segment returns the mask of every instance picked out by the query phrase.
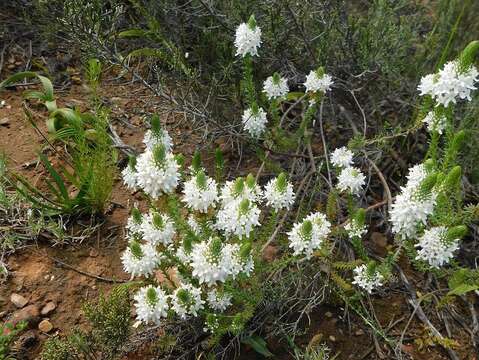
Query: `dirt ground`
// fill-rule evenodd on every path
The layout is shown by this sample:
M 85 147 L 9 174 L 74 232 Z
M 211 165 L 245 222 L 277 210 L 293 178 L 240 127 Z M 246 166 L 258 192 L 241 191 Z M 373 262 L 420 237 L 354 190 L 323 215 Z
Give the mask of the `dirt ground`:
M 22 349 L 24 358 L 35 359 L 39 353 L 43 342 L 49 337 L 58 334 L 67 334 L 73 327 L 86 325 L 81 313 L 82 302 L 96 300 L 101 292 L 107 293 L 114 284 L 95 277 L 125 280 L 129 277 L 122 271 L 120 255 L 126 246 L 123 231 L 131 201 L 141 201 L 141 197 L 129 194 L 118 179 L 113 192 L 112 205 L 101 226 L 91 238 L 78 242 L 52 245 L 53 241 L 40 237 L 27 242 L 24 247 L 8 257 L 7 262 L 11 274 L 5 283 L 0 284 L 0 322 L 10 321 L 28 313 L 35 318 L 30 327 L 18 340 L 16 346 Z M 388 359 L 388 350 L 383 341 L 374 336 L 361 320 L 340 307 L 325 305 L 313 311 L 307 333 L 299 339 L 298 345 L 307 345 L 312 337 L 320 335 L 339 359 Z M 5 152 L 13 169 L 30 178 L 34 183 L 40 180 L 43 174 L 35 164 L 42 140 L 25 118 L 22 108 L 21 90 L 0 92 L 0 100 L 5 100 L 5 105 L 0 108 L 0 150 Z M 132 91 L 131 85 L 111 84 L 103 87 L 100 93 L 110 97 L 114 127 L 125 143 L 140 149 L 144 128 L 139 110 L 149 111 L 147 104 L 149 95 L 139 86 Z M 383 298 L 372 298 L 381 325 L 388 330 L 388 336 L 399 337 L 410 318 L 411 310 L 401 290 L 392 290 Z M 414 359 L 448 359 L 447 353 L 437 345 L 421 350 L 414 340 L 426 335 L 426 331 L 420 322 L 413 318 L 404 340 L 404 351 Z M 171 119 L 166 125 L 176 145 L 175 149 L 189 158 L 201 142 L 198 134 L 185 123 L 178 127 Z M 88 94 L 80 84 L 62 93 L 56 93 L 60 106 L 86 106 Z M 477 360 L 477 354 L 472 353 L 469 335 L 465 333 L 453 336 L 459 343 L 457 350 L 462 359 Z M 270 349 L 276 354 L 278 359 L 293 359 L 283 346 L 270 342 Z M 19 294 L 29 301 L 20 310 L 10 300 L 12 294 Z M 243 348 L 242 359 L 261 359 L 252 349 Z M 378 253 L 387 241 L 376 233 L 378 241 L 369 238 L 370 246 L 379 246 Z M 47 318 L 54 328 L 47 332 L 39 330 L 38 325 Z M 41 310 L 49 303 L 54 303 L 54 309 L 49 312 Z M 37 126 L 44 127 L 43 119 L 39 118 Z M 119 120 L 126 116 L 128 125 Z M 256 164 L 253 160 L 249 165 L 253 170 Z

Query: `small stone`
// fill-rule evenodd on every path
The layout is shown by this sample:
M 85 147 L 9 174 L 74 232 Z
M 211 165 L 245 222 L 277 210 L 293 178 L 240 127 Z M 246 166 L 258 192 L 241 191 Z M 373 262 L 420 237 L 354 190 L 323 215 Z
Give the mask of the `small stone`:
M 355 333 L 356 336 L 360 336 L 364 335 L 364 331 L 362 329 L 358 329 Z
M 18 294 L 14 293 L 12 293 L 10 299 L 11 302 L 18 308 L 23 308 L 28 302 L 28 300 L 24 297 Z
M 49 302 L 42 308 L 41 313 L 41 315 L 44 316 L 48 315 L 56 309 L 56 304 L 53 302 Z
M 336 342 L 336 340 L 335 336 L 331 335 L 330 334 L 329 339 L 330 341 L 335 342 Z
M 53 328 L 53 326 L 49 320 L 48 319 L 44 319 L 39 323 L 38 328 L 41 331 L 45 333 L 49 333 Z
M 9 119 L 5 117 L 5 118 L 0 119 L 0 126 L 5 126 L 9 125 L 10 121 Z
M 328 318 L 330 318 L 334 315 L 332 313 L 328 311 L 328 312 L 325 313 L 325 316 Z

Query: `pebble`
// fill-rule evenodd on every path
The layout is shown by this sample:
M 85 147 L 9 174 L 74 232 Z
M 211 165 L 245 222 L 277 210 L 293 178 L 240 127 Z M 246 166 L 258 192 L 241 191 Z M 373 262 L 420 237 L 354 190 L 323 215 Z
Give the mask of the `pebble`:
M 328 311 L 328 312 L 325 313 L 325 316 L 329 318 L 330 318 L 334 315 L 332 313 Z
M 41 331 L 45 333 L 49 333 L 53 328 L 53 326 L 51 322 L 47 319 L 44 319 L 39 323 L 38 328 Z
M 42 314 L 40 315 L 45 316 L 49 314 L 55 310 L 57 306 L 54 302 L 49 302 L 42 308 L 41 313 Z
M 335 336 L 331 335 L 330 334 L 329 339 L 330 341 L 335 342 L 336 342 L 336 340 Z
M 0 120 L 0 125 L 5 126 L 9 125 L 10 121 L 8 118 L 3 118 L 1 119 Z
M 362 329 L 358 329 L 355 333 L 356 336 L 359 336 L 364 335 L 364 331 Z
M 28 300 L 24 297 L 18 294 L 14 293 L 12 293 L 10 299 L 11 302 L 18 308 L 23 308 L 28 302 Z

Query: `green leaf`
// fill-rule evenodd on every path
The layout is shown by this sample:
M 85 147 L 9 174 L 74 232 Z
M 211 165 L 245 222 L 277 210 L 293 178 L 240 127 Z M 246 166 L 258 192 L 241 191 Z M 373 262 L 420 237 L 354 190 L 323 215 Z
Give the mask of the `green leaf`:
M 130 38 L 145 37 L 149 35 L 149 31 L 147 31 L 140 29 L 129 29 L 131 30 L 120 31 L 122 32 L 118 33 L 118 37 L 123 38 Z
M 456 295 L 458 296 L 463 295 L 471 291 L 477 290 L 479 289 L 479 285 L 466 284 L 462 284 L 454 288 L 447 293 L 447 295 Z
M 266 342 L 264 339 L 256 335 L 252 335 L 243 339 L 242 340 L 243 343 L 248 345 L 252 347 L 256 352 L 264 356 L 265 357 L 273 357 L 273 354 L 268 350 Z
M 301 92 L 289 92 L 286 97 L 287 100 L 296 100 L 300 98 L 305 94 Z
M 64 182 L 63 180 L 56 170 L 55 170 L 50 162 L 46 156 L 40 153 L 39 155 L 42 162 L 45 166 L 48 171 L 55 182 L 63 198 L 63 199 L 68 200 L 69 198 L 68 192 Z

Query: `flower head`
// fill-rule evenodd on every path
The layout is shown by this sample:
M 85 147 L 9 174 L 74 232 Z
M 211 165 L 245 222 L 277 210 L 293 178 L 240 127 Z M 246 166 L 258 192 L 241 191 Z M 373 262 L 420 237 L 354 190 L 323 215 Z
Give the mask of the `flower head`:
M 156 145 L 160 144 L 164 146 L 166 151 L 169 152 L 172 150 L 173 145 L 172 140 L 167 130 L 162 129 L 155 131 L 151 129 L 146 131 L 145 136 L 144 134 L 143 142 L 148 150 L 152 150 Z
M 123 267 L 126 272 L 130 273 L 132 277 L 140 275 L 148 276 L 152 274 L 157 266 L 161 260 L 161 258 L 154 247 L 150 244 L 141 244 L 136 241 L 132 241 L 122 255 L 121 260 L 122 258 Z
M 128 219 L 127 221 L 126 230 L 127 228 L 129 234 L 141 233 L 141 226 L 143 221 L 143 217 L 140 211 L 135 207 L 131 210 L 131 214 Z
M 258 49 L 261 44 L 261 29 L 257 26 L 253 16 L 251 16 L 248 24 L 243 23 L 238 26 L 236 30 L 236 34 L 234 43 L 237 49 L 235 54 L 244 57 L 249 54 L 252 56 L 258 55 Z
M 358 194 L 362 189 L 365 183 L 365 176 L 358 168 L 352 167 L 345 167 L 341 172 L 338 177 L 338 182 L 337 186 L 339 190 L 344 191 L 349 191 L 353 194 Z
M 374 289 L 383 286 L 382 282 L 384 278 L 382 274 L 378 272 L 374 269 L 370 269 L 364 264 L 357 267 L 353 270 L 354 274 L 354 280 L 352 283 L 365 290 L 371 294 Z
M 324 214 L 318 212 L 309 215 L 300 223 L 294 224 L 293 229 L 288 233 L 289 243 L 290 241 L 289 247 L 293 248 L 294 252 L 294 255 L 305 255 L 306 258 L 310 258 L 315 250 L 319 249 L 329 234 L 331 225 Z
M 153 211 L 144 217 L 141 227 L 141 231 L 143 235 L 143 239 L 155 246 L 159 244 L 167 245 L 171 243 L 175 234 L 175 230 L 173 222 L 168 215 L 164 214 L 157 213 L 156 211 Z
M 197 316 L 199 311 L 203 308 L 204 300 L 201 299 L 201 289 L 193 286 L 192 284 L 183 284 L 174 291 L 171 297 L 172 308 L 180 318 L 185 319 L 188 315 Z
M 245 110 L 242 116 L 242 121 L 244 125 L 244 129 L 249 132 L 252 137 L 257 138 L 265 131 L 266 127 L 267 119 L 266 112 L 261 108 L 260 108 L 254 106 Z
M 363 226 L 354 219 L 350 220 L 352 221 L 348 221 L 344 228 L 348 234 L 349 238 L 352 239 L 356 238 L 360 238 L 365 234 L 367 233 L 367 226 L 363 224 Z
M 246 179 L 239 177 L 234 180 L 236 181 L 227 181 L 222 188 L 220 197 L 223 207 L 229 206 L 236 201 L 240 201 L 246 199 L 252 202 L 257 202 L 261 197 L 261 191 L 260 187 L 256 183 L 255 178 L 250 174 Z
M 160 324 L 161 319 L 167 317 L 167 312 L 169 308 L 168 301 L 168 297 L 161 288 L 150 285 L 142 288 L 134 295 L 136 314 L 137 320 L 146 324 L 151 323 L 158 325 Z
M 138 185 L 149 195 L 154 198 L 159 198 L 164 193 L 171 193 L 177 187 L 179 180 L 179 175 L 178 171 L 179 167 L 172 153 L 166 153 L 165 147 L 161 145 L 156 145 L 153 150 L 147 150 L 139 156 L 137 163 L 137 173 Z
M 287 181 L 286 174 L 282 173 L 275 179 L 271 179 L 266 185 L 264 191 L 264 197 L 266 201 L 267 205 L 273 207 L 277 211 L 281 209 L 290 209 L 294 201 L 295 194 L 294 193 L 292 184 Z
M 471 100 L 471 91 L 476 89 L 475 84 L 479 79 L 479 73 L 476 67 L 472 65 L 467 69 L 460 69 L 460 64 L 456 61 L 452 61 L 445 64 L 443 68 L 436 74 L 430 74 L 423 77 L 418 86 L 421 96 L 427 95 L 431 96 L 437 103 L 447 107 L 451 102 L 456 103 L 458 99 L 464 99 Z
M 188 181 L 184 185 L 184 195 L 183 200 L 190 209 L 201 212 L 207 212 L 209 206 L 215 206 L 215 203 L 218 198 L 217 185 L 215 180 L 206 176 L 204 171 L 200 170 Z
M 322 92 L 324 93 L 330 90 L 333 83 L 332 78 L 330 75 L 324 73 L 321 68 L 317 70 L 311 70 L 307 76 L 304 85 L 306 88 L 306 92 Z
M 419 248 L 416 259 L 426 261 L 433 267 L 438 268 L 449 262 L 454 257 L 454 253 L 459 247 L 459 239 L 447 240 L 447 228 L 443 226 L 439 226 L 426 230 L 419 240 L 415 247 Z
M 268 77 L 264 82 L 263 87 L 263 91 L 267 96 L 269 100 L 277 98 L 281 98 L 285 96 L 289 91 L 287 80 L 279 75 L 278 73 L 274 73 L 273 76 Z
M 221 209 L 217 214 L 217 221 L 216 226 L 220 229 L 224 231 L 226 235 L 232 234 L 238 236 L 239 238 L 248 237 L 255 226 L 259 225 L 259 220 L 260 210 L 255 204 L 247 199 L 244 199 L 240 201 L 234 201 Z
M 334 150 L 331 155 L 331 163 L 335 166 L 339 168 L 344 168 L 349 167 L 352 165 L 353 161 L 353 156 L 354 156 L 353 152 L 349 150 L 345 147 L 341 147 Z

